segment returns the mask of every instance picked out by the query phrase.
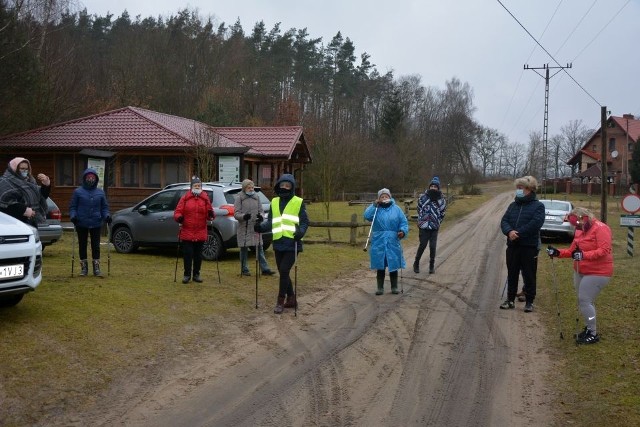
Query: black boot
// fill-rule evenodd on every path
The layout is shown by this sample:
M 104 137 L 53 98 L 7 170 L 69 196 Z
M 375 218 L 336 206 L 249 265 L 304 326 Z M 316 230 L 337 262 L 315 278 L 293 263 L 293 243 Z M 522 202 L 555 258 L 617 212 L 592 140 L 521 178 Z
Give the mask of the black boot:
M 419 267 L 419 260 L 416 259 L 413 264 L 413 269 L 414 273 L 418 274 L 420 272 Z
M 85 258 L 85 260 L 80 260 L 80 266 L 81 270 L 80 272 L 80 276 L 87 276 L 88 274 L 88 262 Z
M 383 290 L 385 274 L 384 270 L 377 270 L 377 277 L 376 275 L 377 283 L 377 289 L 375 293 L 377 295 L 381 295 L 385 292 Z
M 93 262 L 93 272 L 94 276 L 102 276 L 100 268 L 100 260 L 98 259 L 94 259 Z
M 429 266 L 429 274 L 431 274 L 435 273 L 435 259 L 430 259 Z

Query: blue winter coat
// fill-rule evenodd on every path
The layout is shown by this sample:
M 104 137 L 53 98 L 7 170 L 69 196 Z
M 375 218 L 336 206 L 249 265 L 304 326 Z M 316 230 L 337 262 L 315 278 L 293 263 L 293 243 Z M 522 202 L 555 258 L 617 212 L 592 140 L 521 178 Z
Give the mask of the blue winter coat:
M 397 234 L 400 231 L 404 232 L 404 238 L 408 235 L 409 230 L 407 218 L 401 208 L 395 204 L 394 198 L 388 207 L 380 207 L 376 208 L 375 204 L 370 205 L 364 212 L 364 219 L 368 221 L 372 221 L 371 237 L 369 249 L 370 259 L 370 269 L 383 270 L 387 267 L 390 273 L 406 267 L 402 246 Z
M 102 222 L 109 216 L 109 208 L 104 191 L 97 187 L 98 179 L 91 187 L 84 179 L 89 172 L 99 176 L 95 170 L 89 168 L 84 171 L 82 179 L 83 184 L 74 190 L 70 204 L 69 211 L 70 218 L 76 218 L 77 222 L 76 226 L 86 228 L 97 228 L 102 226 Z

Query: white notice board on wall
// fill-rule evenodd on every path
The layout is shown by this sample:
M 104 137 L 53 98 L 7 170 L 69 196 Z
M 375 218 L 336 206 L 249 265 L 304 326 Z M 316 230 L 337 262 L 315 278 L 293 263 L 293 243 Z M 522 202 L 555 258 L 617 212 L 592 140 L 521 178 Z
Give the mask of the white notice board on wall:
M 218 180 L 224 182 L 238 182 L 240 179 L 240 156 L 219 156 L 218 159 L 219 168 L 218 175 Z
M 87 162 L 88 168 L 92 168 L 92 169 L 96 170 L 98 177 L 98 183 L 97 187 L 101 189 L 105 188 L 104 187 L 105 173 L 105 165 L 106 163 L 104 159 L 93 158 L 89 157 Z

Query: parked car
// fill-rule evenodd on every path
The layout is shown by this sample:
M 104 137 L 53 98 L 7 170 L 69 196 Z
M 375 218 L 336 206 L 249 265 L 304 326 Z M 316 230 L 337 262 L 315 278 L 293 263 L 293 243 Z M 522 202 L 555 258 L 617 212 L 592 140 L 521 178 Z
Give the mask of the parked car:
M 61 223 L 61 212 L 59 208 L 51 198 L 47 198 L 47 203 L 48 209 L 46 219 L 46 223 L 38 224 L 38 231 L 43 249 L 48 246 L 60 240 L 63 234 L 63 229 Z
M 179 200 L 191 188 L 189 183 L 170 184 L 162 190 L 148 197 L 134 206 L 114 213 L 111 232 L 111 240 L 116 250 L 121 253 L 132 253 L 140 247 L 172 246 L 178 244 L 178 233 L 179 227 L 173 218 L 173 214 Z M 203 191 L 207 192 L 215 211 L 216 218 L 208 224 L 208 238 L 203 247 L 203 258 L 207 260 L 215 260 L 222 256 L 227 249 L 238 247 L 236 234 L 238 223 L 234 216 L 234 198 L 242 189 L 240 183 L 216 183 L 208 182 L 203 184 Z M 264 241 L 265 249 L 271 245 L 271 234 L 264 234 Z M 269 201 L 263 193 L 256 189 L 261 198 L 268 209 Z
M 545 205 L 545 220 L 541 230 L 541 237 L 546 238 L 563 238 L 568 240 L 572 240 L 574 236 L 574 229 L 569 222 L 565 220 L 566 217 L 573 208 L 572 203 L 568 201 L 545 199 L 539 200 Z
M 36 229 L 4 213 L 0 213 L 0 306 L 6 307 L 18 304 L 26 293 L 35 290 L 42 280 L 42 246 Z

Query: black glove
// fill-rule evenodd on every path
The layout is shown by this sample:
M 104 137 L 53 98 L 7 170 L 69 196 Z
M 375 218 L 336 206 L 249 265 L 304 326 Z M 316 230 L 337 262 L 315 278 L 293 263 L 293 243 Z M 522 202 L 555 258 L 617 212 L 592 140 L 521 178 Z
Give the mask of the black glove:
M 208 212 L 208 218 L 211 219 L 211 220 L 215 218 L 215 214 L 214 214 L 213 210 L 209 211 Z
M 70 223 L 71 221 L 73 225 L 76 226 L 78 222 L 77 218 L 76 217 L 72 217 L 71 219 L 70 217 Z
M 107 216 L 105 219 L 105 223 L 110 225 L 112 223 L 112 219 L 111 216 Z
M 294 233 L 294 240 L 299 241 L 303 238 L 304 234 L 299 228 L 300 227 L 296 226 L 296 230 Z
M 552 246 L 548 246 L 547 250 L 547 254 L 551 257 L 559 257 L 560 253 L 559 250 Z
M 254 228 L 253 226 L 255 232 L 260 233 L 262 232 L 261 228 L 261 224 L 257 222 L 257 223 L 254 224 Z
M 243 220 L 245 221 L 249 221 L 251 217 L 251 214 L 249 213 L 245 213 L 243 216 Z
M 577 261 L 581 261 L 583 258 L 583 253 L 581 249 L 580 248 L 576 248 L 572 253 L 572 256 L 573 260 Z
M 184 217 L 183 216 L 179 216 L 176 220 L 178 223 L 182 224 L 184 220 Z
M 261 223 L 264 219 L 262 215 L 259 213 L 257 213 L 255 217 L 256 221 L 257 224 Z

